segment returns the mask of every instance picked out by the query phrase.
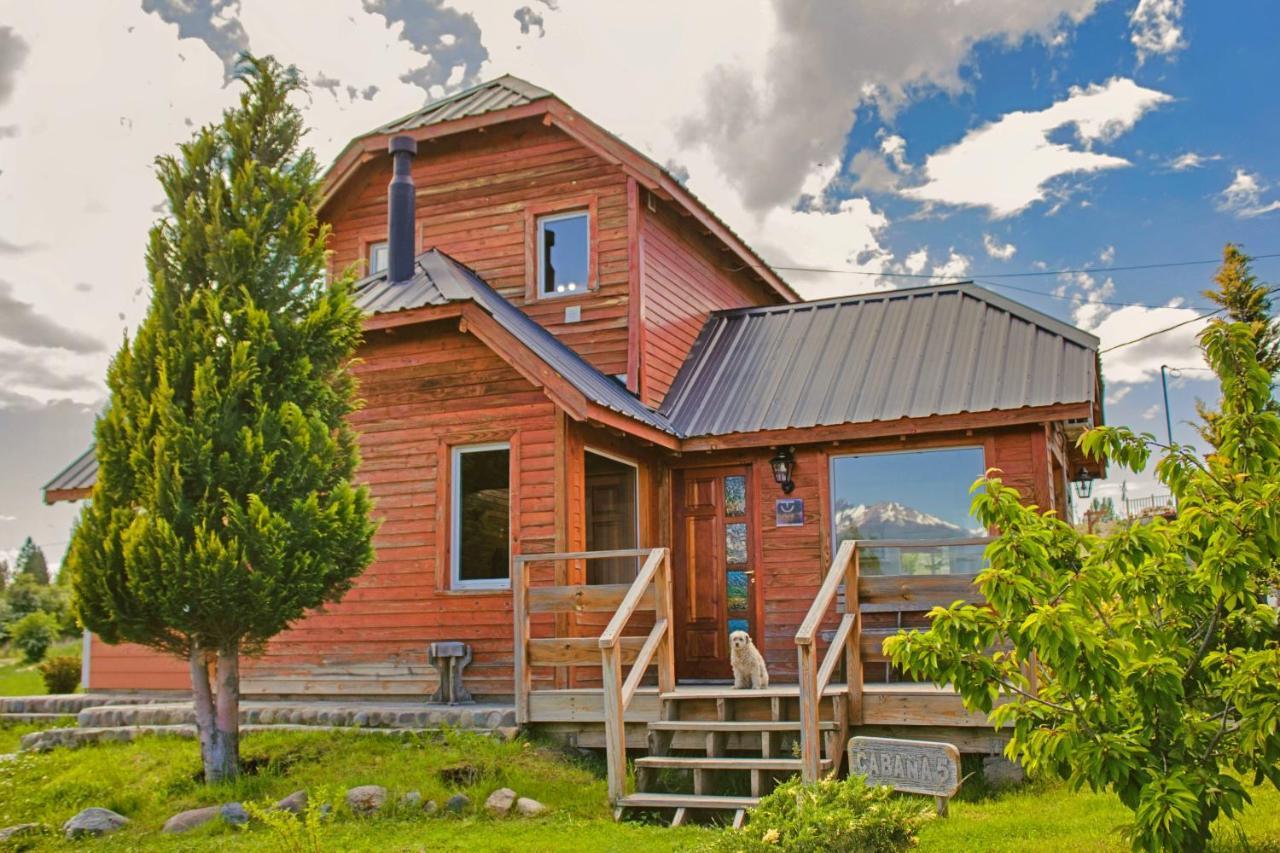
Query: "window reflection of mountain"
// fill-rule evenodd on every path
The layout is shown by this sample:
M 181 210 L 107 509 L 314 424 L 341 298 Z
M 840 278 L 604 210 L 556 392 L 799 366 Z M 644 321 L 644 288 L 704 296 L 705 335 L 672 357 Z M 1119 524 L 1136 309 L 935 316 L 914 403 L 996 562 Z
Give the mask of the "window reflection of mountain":
M 869 504 L 850 505 L 846 500 L 837 501 L 835 524 L 838 542 L 848 539 L 869 540 L 883 539 L 912 540 L 960 539 L 986 535 L 979 526 L 970 529 L 893 500 Z M 972 573 L 981 569 L 981 546 L 940 547 L 930 549 L 910 550 L 891 548 L 862 550 L 860 562 L 863 573 L 872 575 Z

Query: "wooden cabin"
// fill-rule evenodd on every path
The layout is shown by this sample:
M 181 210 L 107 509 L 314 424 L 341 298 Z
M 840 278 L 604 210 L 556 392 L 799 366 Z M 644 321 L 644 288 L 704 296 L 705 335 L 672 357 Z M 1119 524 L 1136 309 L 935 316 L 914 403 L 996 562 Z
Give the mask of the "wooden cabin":
M 901 627 L 922 626 L 929 607 L 972 596 L 986 534 L 968 514 L 970 484 L 992 466 L 1038 506 L 1067 511 L 1069 481 L 1101 473 L 1074 448 L 1074 436 L 1103 418 L 1096 337 L 968 282 L 805 301 L 717 217 L 662 168 L 543 89 L 507 76 L 429 105 L 352 141 L 329 171 L 320 213 L 332 226 L 332 269 L 365 268 L 355 296 L 368 317 L 360 355 L 362 480 L 371 489 L 380 520 L 375 561 L 341 602 L 301 620 L 243 668 L 246 694 L 423 698 L 437 687 L 427 648 L 436 641 L 465 641 L 474 653 L 464 679 L 473 695 L 511 700 L 521 721 L 609 751 L 611 792 L 622 805 L 650 805 L 643 791 L 625 800 L 625 748 L 650 750 L 637 766 L 642 788 L 655 768 L 690 767 L 696 788 L 683 807 L 711 803 L 706 773 L 749 772 L 753 795 L 775 774 L 800 769 L 810 778 L 838 764 L 846 732 L 939 734 L 975 753 L 998 750 L 999 740 L 945 688 L 906 682 L 885 663 L 879 641 Z M 186 663 L 92 639 L 86 685 L 95 692 L 187 689 Z M 727 637 L 747 630 L 768 660 L 769 690 L 732 691 Z M 91 450 L 45 487 L 48 501 L 89 498 L 96 468 Z M 400 163 L 409 211 L 388 222 L 393 158 Z

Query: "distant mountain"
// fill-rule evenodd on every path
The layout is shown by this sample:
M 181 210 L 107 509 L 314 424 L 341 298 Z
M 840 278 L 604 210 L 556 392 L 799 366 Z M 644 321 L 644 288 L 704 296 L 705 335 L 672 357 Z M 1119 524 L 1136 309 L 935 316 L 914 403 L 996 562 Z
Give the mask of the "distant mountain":
M 866 538 L 891 539 L 934 539 L 964 537 L 976 534 L 963 527 L 895 501 L 887 501 L 873 504 L 860 504 L 836 511 L 837 529 L 843 534 Z

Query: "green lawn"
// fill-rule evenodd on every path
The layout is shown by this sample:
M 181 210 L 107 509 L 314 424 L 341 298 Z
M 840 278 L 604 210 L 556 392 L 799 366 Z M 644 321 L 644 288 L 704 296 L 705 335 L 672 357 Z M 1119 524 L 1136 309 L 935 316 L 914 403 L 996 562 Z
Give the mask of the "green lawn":
M 46 691 L 36 664 L 27 664 L 15 650 L 0 646 L 0 696 L 44 695 Z M 51 646 L 46 656 L 70 655 L 79 657 L 81 649 L 82 641 L 78 638 Z
M 224 802 L 275 800 L 299 788 L 340 791 L 358 784 L 380 784 L 388 787 L 393 801 L 409 789 L 442 803 L 451 793 L 467 792 L 474 806 L 462 817 L 427 816 L 394 808 L 382 817 L 356 818 L 340 806 L 324 832 L 324 850 L 449 851 L 655 851 L 699 849 L 714 837 L 715 829 L 612 822 L 600 766 L 543 744 L 520 740 L 506 743 L 471 734 L 402 737 L 337 732 L 273 732 L 246 735 L 241 752 L 249 771 L 237 782 L 210 788 L 200 783 L 198 747 L 191 741 L 162 737 L 23 756 L 13 763 L 0 763 L 0 827 L 28 821 L 43 823 L 51 832 L 36 840 L 35 850 L 72 849 L 51 831 L 80 809 L 93 804 L 113 809 L 134 820 L 129 829 L 101 841 L 77 846 L 103 850 L 278 850 L 287 848 L 271 830 L 258 824 L 245 831 L 214 824 L 179 837 L 158 834 L 165 820 L 177 811 Z M 1078 851 L 1127 849 L 1116 830 L 1129 815 L 1112 796 L 1068 792 L 1061 784 L 1036 784 L 973 802 L 954 801 L 949 819 L 931 821 L 921 833 L 920 851 Z M 1220 850 L 1280 851 L 1280 794 L 1270 789 L 1256 791 L 1256 802 L 1240 824 L 1254 846 L 1220 845 Z M 478 808 L 490 791 L 503 785 L 548 804 L 552 812 L 538 819 L 490 819 Z M 473 766 L 476 780 L 458 789 L 446 782 L 439 771 L 461 764 Z M 0 728 L 0 752 L 8 750 L 25 727 Z

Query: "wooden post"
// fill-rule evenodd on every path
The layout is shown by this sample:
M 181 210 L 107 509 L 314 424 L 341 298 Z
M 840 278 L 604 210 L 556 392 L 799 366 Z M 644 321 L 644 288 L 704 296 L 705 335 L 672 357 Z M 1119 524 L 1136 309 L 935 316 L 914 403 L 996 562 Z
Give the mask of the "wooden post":
M 848 697 L 848 719 L 851 725 L 861 725 L 863 718 L 863 671 L 861 655 L 861 642 L 862 620 L 860 609 L 859 581 L 860 573 L 860 550 L 855 542 L 852 556 L 845 568 L 845 612 L 854 614 L 855 620 L 852 628 L 846 640 L 845 651 L 845 666 Z
M 601 649 L 602 660 L 603 718 L 605 732 L 608 792 L 611 804 L 617 804 L 625 794 L 626 782 L 626 741 L 623 708 L 620 643 L 616 639 L 610 647 Z
M 674 692 L 676 684 L 674 658 L 674 616 L 670 549 L 663 548 L 663 558 L 660 570 L 655 577 L 655 618 L 659 620 L 665 619 L 667 626 L 663 642 L 657 653 L 658 679 L 659 694 Z
M 513 656 L 515 689 L 516 721 L 519 726 L 529 723 L 529 695 L 531 684 L 529 669 L 527 662 L 527 651 L 530 632 L 528 612 L 528 574 L 523 555 L 518 555 L 513 558 L 512 574 L 513 594 Z
M 811 642 L 797 645 L 799 684 L 799 705 L 801 729 L 801 746 L 802 778 L 805 783 L 813 783 L 819 780 L 821 772 L 821 756 L 819 718 L 821 698 L 818 694 L 816 650 Z

